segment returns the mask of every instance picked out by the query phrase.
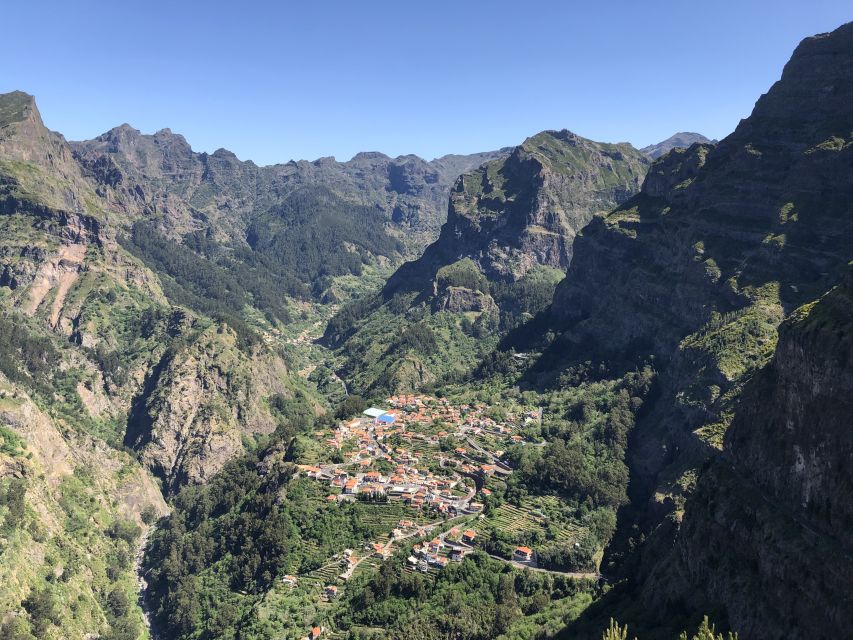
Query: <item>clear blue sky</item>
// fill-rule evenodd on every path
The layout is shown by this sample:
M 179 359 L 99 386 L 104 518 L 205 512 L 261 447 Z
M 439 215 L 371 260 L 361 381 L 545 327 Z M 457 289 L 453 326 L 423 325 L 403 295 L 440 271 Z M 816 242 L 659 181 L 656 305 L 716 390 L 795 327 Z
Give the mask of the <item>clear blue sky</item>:
M 533 1 L 351 0 L 194 2 L 170 0 L 92 2 L 19 0 L 4 3 L 0 91 L 19 89 L 35 94 L 47 125 L 73 139 L 90 138 L 125 121 L 147 133 L 166 127 L 185 135 L 196 150 L 212 151 L 222 146 L 261 164 L 331 155 L 346 160 L 359 150 L 378 150 L 392 155 L 415 153 L 430 158 L 447 153 L 466 153 L 512 145 L 545 128 L 567 128 L 592 139 L 648 145 L 681 130 L 699 131 L 710 137 L 726 136 L 779 76 L 784 63 L 802 37 L 830 30 L 853 18 L 850 0 L 716 0 L 709 2 L 662 0 Z

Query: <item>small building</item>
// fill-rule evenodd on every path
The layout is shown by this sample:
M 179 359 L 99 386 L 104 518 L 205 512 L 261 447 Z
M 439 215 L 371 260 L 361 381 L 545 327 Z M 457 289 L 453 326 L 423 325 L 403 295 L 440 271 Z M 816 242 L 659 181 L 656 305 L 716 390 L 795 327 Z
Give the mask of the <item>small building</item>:
M 338 595 L 338 587 L 335 585 L 327 585 L 324 589 L 324 594 L 327 599 L 332 600 L 336 599 Z
M 323 631 L 323 628 L 319 626 L 314 626 L 309 633 L 308 638 L 310 640 L 317 640 L 321 635 Z
M 464 531 L 462 537 L 462 541 L 468 544 L 473 544 L 476 538 L 477 533 L 473 530 L 469 529 Z
M 291 575 L 285 575 L 281 580 L 282 583 L 287 586 L 292 588 L 298 586 L 298 580 L 295 576 Z
M 515 549 L 513 555 L 513 559 L 520 562 L 529 562 L 533 560 L 533 550 L 526 546 L 520 546 Z
M 386 412 L 375 418 L 377 423 L 386 424 L 393 424 L 396 420 L 396 415 Z
M 357 490 L 358 485 L 358 481 L 355 477 L 347 480 L 344 486 L 343 490 L 345 494 L 355 494 Z
M 374 420 L 378 418 L 386 413 L 384 410 L 373 407 L 371 407 L 363 411 L 363 415 L 374 419 Z

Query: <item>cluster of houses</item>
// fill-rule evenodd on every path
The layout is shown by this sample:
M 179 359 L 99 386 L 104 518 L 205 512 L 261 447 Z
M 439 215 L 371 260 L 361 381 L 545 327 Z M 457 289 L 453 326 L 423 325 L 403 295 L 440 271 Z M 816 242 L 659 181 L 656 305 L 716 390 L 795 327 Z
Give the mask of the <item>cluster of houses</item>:
M 467 554 L 471 552 L 477 534 L 474 530 L 468 529 L 461 533 L 454 527 L 445 534 L 438 536 L 427 542 L 415 544 L 412 550 L 412 554 L 407 559 L 407 563 L 410 568 L 427 573 L 430 567 L 442 569 L 452 562 L 461 562 Z

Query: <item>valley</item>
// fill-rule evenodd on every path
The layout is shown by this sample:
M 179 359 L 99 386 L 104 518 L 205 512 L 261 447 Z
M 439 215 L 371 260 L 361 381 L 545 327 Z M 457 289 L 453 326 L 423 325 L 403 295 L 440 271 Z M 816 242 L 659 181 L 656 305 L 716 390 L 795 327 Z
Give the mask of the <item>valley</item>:
M 332 158 L 259 166 L 228 151 L 198 152 L 168 128 L 147 136 L 126 123 L 88 141 L 70 142 L 45 126 L 33 97 L 20 91 L 0 95 L 0 637 L 18 640 L 462 639 L 467 640 L 626 639 L 623 624 L 644 640 L 688 638 L 723 640 L 709 625 L 746 640 L 840 638 L 853 623 L 851 375 L 853 302 L 853 23 L 801 41 L 777 81 L 729 136 L 718 141 L 684 132 L 649 147 L 594 141 L 564 129 L 536 132 L 512 148 L 428 159 L 364 152 L 343 163 Z

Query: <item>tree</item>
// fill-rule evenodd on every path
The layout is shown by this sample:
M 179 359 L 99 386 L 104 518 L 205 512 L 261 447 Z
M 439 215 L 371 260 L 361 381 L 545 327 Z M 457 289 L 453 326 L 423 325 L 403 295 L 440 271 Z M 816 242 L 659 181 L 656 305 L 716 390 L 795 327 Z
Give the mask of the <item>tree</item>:
M 602 640 L 627 640 L 628 629 L 627 625 L 623 628 L 613 619 L 611 617 L 608 629 L 602 634 Z

